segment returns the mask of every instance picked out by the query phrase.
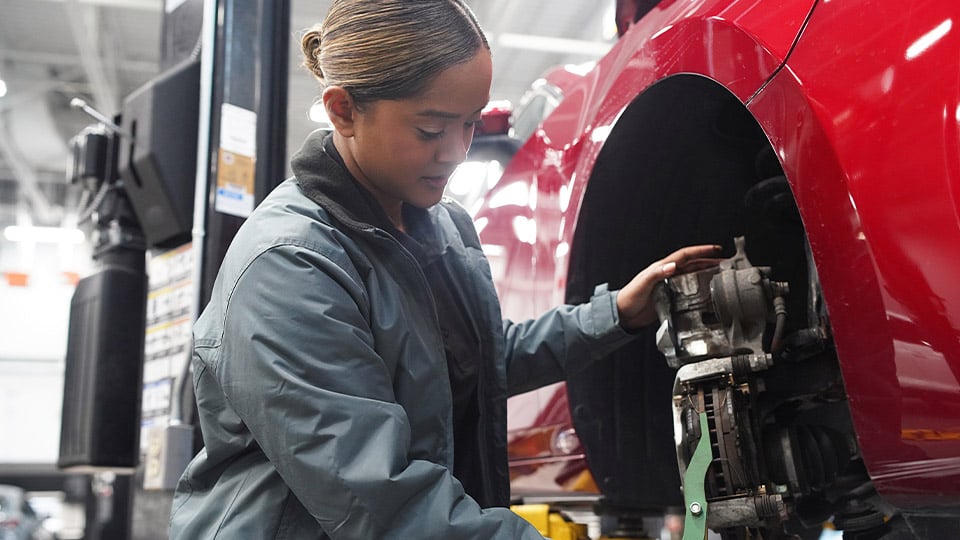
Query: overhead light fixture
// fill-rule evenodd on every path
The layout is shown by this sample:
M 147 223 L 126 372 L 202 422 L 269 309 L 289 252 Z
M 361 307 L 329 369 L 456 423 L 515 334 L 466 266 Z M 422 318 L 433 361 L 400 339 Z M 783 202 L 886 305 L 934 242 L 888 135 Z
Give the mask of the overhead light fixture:
M 0 79 L 0 98 L 4 97 L 6 95 L 7 91 L 7 86 L 3 79 Z
M 20 226 L 14 225 L 5 227 L 4 231 L 4 235 L 6 239 L 12 242 L 50 243 L 63 244 L 79 244 L 85 241 L 85 236 L 84 232 L 78 229 L 72 229 L 56 227 Z

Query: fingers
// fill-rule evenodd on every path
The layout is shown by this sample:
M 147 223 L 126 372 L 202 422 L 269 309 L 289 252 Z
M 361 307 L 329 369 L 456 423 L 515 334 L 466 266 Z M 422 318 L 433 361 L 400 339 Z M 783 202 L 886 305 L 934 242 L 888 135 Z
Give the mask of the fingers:
M 676 262 L 672 261 L 664 264 L 660 267 L 660 272 L 663 277 L 667 277 L 673 274 L 676 270 L 677 266 Z
M 716 245 L 695 245 L 682 248 L 675 251 L 663 259 L 660 263 L 676 262 L 679 267 L 683 267 L 689 262 L 700 259 L 712 258 L 719 254 L 722 246 Z
M 716 266 L 725 259 L 717 258 L 702 258 L 692 260 L 685 263 L 682 268 L 682 271 L 686 273 L 702 270 Z
M 621 319 L 621 324 L 626 328 L 635 328 L 648 323 L 655 318 L 650 303 L 655 284 L 676 274 L 702 270 L 719 264 L 723 259 L 715 257 L 720 253 L 721 246 L 713 245 L 696 245 L 682 248 L 651 264 L 639 273 L 626 285 L 622 288 L 617 298 L 617 304 Z
M 677 272 L 689 272 L 711 267 L 719 263 L 722 259 L 716 257 L 721 250 L 721 246 L 715 245 L 697 245 L 680 248 L 651 266 L 658 269 L 660 274 L 667 278 Z
M 679 249 L 666 257 L 652 264 L 635 276 L 632 282 L 642 290 L 650 289 L 653 283 L 669 277 L 677 273 L 684 273 L 697 271 L 715 266 L 724 259 L 709 256 L 719 254 L 721 246 L 713 245 L 696 245 Z
M 643 274 L 646 274 L 644 281 L 655 281 L 669 277 L 679 272 L 687 273 L 715 266 L 724 259 L 713 257 L 721 251 L 721 246 L 715 245 L 696 245 L 682 248 L 672 253 L 666 257 L 650 265 Z

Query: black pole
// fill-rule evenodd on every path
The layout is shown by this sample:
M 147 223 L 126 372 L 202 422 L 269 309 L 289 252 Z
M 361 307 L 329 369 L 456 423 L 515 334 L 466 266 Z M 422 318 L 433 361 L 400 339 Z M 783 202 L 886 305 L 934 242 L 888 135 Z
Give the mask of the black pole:
M 256 113 L 256 155 L 253 192 L 255 206 L 282 181 L 285 169 L 289 62 L 290 0 L 259 0 L 255 2 L 238 2 L 234 0 L 223 0 L 218 23 L 211 130 L 211 175 L 207 200 L 214 202 L 208 207 L 204 252 L 204 266 L 201 306 L 208 301 L 214 280 L 228 245 L 246 216 L 217 211 L 218 177 L 223 171 L 217 171 L 222 107 L 226 104 Z
M 290 13 L 290 0 L 216 0 L 215 38 L 212 50 L 197 54 L 203 38 L 198 15 L 211 13 L 202 0 L 187 0 L 164 18 L 163 65 L 176 66 L 186 57 L 212 58 L 212 66 L 201 65 L 201 78 L 212 69 L 212 97 L 209 104 L 210 117 L 208 133 L 199 133 L 198 144 L 209 140 L 209 151 L 198 159 L 205 159 L 207 192 L 204 223 L 193 224 L 194 229 L 201 228 L 204 233 L 202 245 L 193 245 L 194 255 L 203 262 L 199 282 L 192 285 L 202 308 L 208 300 L 213 281 L 227 247 L 246 216 L 241 213 L 228 213 L 217 208 L 218 186 L 223 187 L 221 164 L 220 131 L 224 106 L 255 116 L 255 155 L 248 156 L 254 165 L 251 208 L 261 201 L 281 180 L 285 169 L 288 60 Z M 148 490 L 143 488 L 144 467 L 142 463 L 133 479 L 133 540 L 165 540 L 168 535 L 168 526 L 173 494 L 172 487 Z M 201 444 L 192 395 L 182 396 L 183 423 L 194 425 L 196 436 L 193 451 L 199 452 Z M 187 383 L 184 388 L 188 390 L 193 386 Z

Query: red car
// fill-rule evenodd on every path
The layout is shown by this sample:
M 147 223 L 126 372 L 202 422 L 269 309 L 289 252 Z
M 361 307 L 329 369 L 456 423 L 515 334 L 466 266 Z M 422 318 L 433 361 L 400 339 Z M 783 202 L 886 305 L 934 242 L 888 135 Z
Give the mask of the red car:
M 600 510 L 616 516 L 641 516 L 675 507 L 686 514 L 687 527 L 710 527 L 726 538 L 814 537 L 828 520 L 849 538 L 960 538 L 960 66 L 960 2 L 939 0 L 663 0 L 650 9 L 651 2 L 621 0 L 617 8 L 622 36 L 595 68 L 563 89 L 562 101 L 522 145 L 475 214 L 507 317 L 523 319 L 559 302 L 583 302 L 600 281 L 618 288 L 649 263 L 685 244 L 718 243 L 730 258 L 717 268 L 670 280 L 658 288 L 660 323 L 626 349 L 567 381 L 548 412 L 528 412 L 527 430 L 512 433 L 516 485 L 531 489 L 535 475 L 561 487 L 602 492 Z M 589 478 L 573 465 L 586 454 Z

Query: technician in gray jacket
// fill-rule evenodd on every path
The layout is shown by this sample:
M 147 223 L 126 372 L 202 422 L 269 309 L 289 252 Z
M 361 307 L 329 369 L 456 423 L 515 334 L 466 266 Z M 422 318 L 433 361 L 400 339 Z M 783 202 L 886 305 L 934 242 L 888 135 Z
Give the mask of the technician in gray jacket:
M 384 539 L 541 539 L 535 529 L 507 509 L 509 490 L 506 448 L 506 397 L 557 381 L 632 339 L 627 330 L 652 322 L 651 285 L 684 266 L 699 267 L 715 246 L 687 247 L 648 267 L 618 293 L 600 286 L 588 304 L 555 308 L 538 319 L 516 324 L 502 320 L 490 272 L 468 214 L 455 203 L 440 199 L 447 179 L 464 158 L 489 93 L 492 69 L 489 46 L 471 11 L 459 0 L 335 0 L 323 24 L 307 32 L 302 40 L 307 65 L 324 87 L 322 99 L 334 127 L 333 134 L 312 133 L 292 161 L 294 176 L 278 187 L 252 214 L 236 236 L 224 260 L 209 303 L 196 324 L 193 374 L 205 447 L 190 464 L 177 487 L 171 520 L 172 539 L 319 538 Z

